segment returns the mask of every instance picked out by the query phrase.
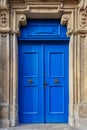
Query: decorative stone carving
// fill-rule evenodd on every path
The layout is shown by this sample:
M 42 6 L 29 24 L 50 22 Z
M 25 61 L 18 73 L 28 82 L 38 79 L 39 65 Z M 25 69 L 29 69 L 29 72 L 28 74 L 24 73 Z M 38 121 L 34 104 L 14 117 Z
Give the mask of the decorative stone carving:
M 86 9 L 87 7 L 87 0 L 80 0 L 80 2 L 78 6 L 80 9 Z
M 87 9 L 83 10 L 81 10 L 80 13 L 80 27 L 83 29 L 87 30 Z
M 21 24 L 22 26 L 23 24 L 23 26 L 27 24 L 27 19 L 25 15 L 23 14 L 18 14 L 17 17 L 17 24 L 16 28 L 17 30 L 15 31 L 19 32 Z
M 61 23 L 62 25 L 66 25 L 67 27 L 67 35 L 70 35 L 71 34 L 73 30 L 71 24 L 71 14 L 64 14 L 61 19 Z
M 8 0 L 0 0 L 0 32 L 4 32 L 2 33 L 6 32 L 5 33 L 9 31 L 9 11 L 8 4 Z
M 7 10 L 3 10 L 1 11 L 0 12 L 0 32 L 5 32 L 9 31 L 9 11 Z
M 7 35 L 3 33 L 2 35 L 1 33 L 1 37 L 7 38 L 6 37 Z
M 19 17 L 19 27 L 20 25 L 20 24 L 24 26 L 25 24 L 26 26 L 27 21 L 26 20 L 26 16 L 23 14 L 17 17 Z
M 78 6 L 78 31 L 76 32 L 80 33 L 78 32 L 82 33 L 85 33 L 86 35 L 87 31 L 86 32 L 87 28 L 87 0 L 80 0 L 80 2 Z
M 1 14 L 1 25 L 2 27 L 6 27 L 7 25 L 7 16 L 6 11 L 2 11 Z
M 7 9 L 8 7 L 8 5 L 7 0 L 0 0 L 0 10 Z
M 66 14 L 62 16 L 61 23 L 63 25 L 67 25 L 68 23 L 69 17 L 70 16 Z
M 38 5 L 34 6 L 35 5 L 31 5 L 29 6 L 30 12 L 31 13 L 35 13 L 33 12 L 40 13 L 52 13 L 54 10 L 54 12 L 59 14 L 62 10 L 63 12 L 62 7 L 63 9 L 63 3 L 59 3 L 59 4 L 53 6 L 51 5 L 46 6 L 48 5 L 39 5 L 39 8 Z
M 81 27 L 83 27 L 83 28 L 87 26 L 87 10 L 85 9 L 81 14 Z
M 53 13 L 54 14 L 55 13 L 54 19 L 55 17 L 60 18 L 62 15 L 64 10 L 63 9 L 63 4 L 64 3 L 60 2 L 56 5 L 51 6 L 53 5 L 29 5 L 27 2 L 26 7 L 27 8 L 24 8 L 21 12 L 20 8 L 16 13 L 16 10 L 14 10 L 14 14 L 17 16 L 15 17 L 13 23 L 15 20 L 16 24 L 17 25 L 13 26 L 13 32 L 19 33 L 21 23 L 22 25 L 26 25 L 26 17 L 29 18 L 31 17 L 29 16 L 33 17 L 36 16 L 34 17 L 41 18 L 42 14 L 44 18 L 48 18 L 49 14 L 51 19 Z

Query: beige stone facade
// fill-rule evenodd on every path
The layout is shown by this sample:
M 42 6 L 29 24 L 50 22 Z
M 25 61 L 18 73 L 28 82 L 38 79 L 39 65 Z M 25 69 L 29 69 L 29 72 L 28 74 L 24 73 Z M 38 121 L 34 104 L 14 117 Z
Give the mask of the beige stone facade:
M 27 18 L 52 18 L 61 19 L 61 24 L 63 25 L 67 25 L 67 34 L 70 38 L 69 47 L 69 125 L 74 127 L 81 128 L 79 127 L 86 128 L 87 128 L 87 0 L 35 0 L 0 0 L 0 125 L 1 127 L 14 126 L 18 124 L 18 105 L 17 101 L 18 91 L 18 70 L 17 72 L 18 64 L 18 46 L 17 37 L 20 33 L 20 26 L 22 25 L 26 25 L 27 23 Z

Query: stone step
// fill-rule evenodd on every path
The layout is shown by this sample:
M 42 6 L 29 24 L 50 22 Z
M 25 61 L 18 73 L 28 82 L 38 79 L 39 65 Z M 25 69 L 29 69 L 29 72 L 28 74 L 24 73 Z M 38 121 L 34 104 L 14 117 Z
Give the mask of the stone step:
M 21 125 L 14 127 L 7 128 L 3 129 L 1 128 L 0 130 L 79 130 L 74 128 L 73 128 L 68 125 L 69 124 L 30 124 L 26 125 Z

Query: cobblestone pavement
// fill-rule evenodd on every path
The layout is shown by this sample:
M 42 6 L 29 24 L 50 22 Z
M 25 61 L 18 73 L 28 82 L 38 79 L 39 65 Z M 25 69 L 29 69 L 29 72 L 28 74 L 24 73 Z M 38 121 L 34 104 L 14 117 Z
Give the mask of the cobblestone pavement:
M 28 125 L 30 124 L 26 125 L 20 125 L 16 127 L 4 128 L 0 128 L 0 130 L 87 130 L 87 129 L 81 129 L 73 128 L 66 124 L 35 124 L 37 125 L 33 124 Z

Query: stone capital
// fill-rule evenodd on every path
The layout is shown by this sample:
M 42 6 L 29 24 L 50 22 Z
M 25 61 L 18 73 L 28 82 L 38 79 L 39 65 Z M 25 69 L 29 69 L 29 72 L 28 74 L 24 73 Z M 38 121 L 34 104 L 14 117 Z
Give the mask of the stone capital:
M 9 30 L 9 14 L 10 16 L 9 11 L 9 5 L 8 7 L 9 3 L 8 5 L 8 0 L 0 0 L 0 33 L 5 33 L 9 32 L 10 28 Z
M 7 10 L 0 10 L 0 32 L 2 33 L 6 33 L 10 31 L 9 22 L 9 11 Z
M 87 34 L 87 6 L 86 8 L 87 4 L 87 1 L 85 1 L 85 2 L 82 7 L 82 4 L 81 7 L 79 3 L 78 13 L 78 17 L 76 19 L 78 22 L 78 27 L 77 25 L 78 31 L 77 32 L 81 34 L 81 33 L 84 34 L 82 33 Z M 84 4 L 85 4 L 85 5 L 84 6 Z
M 8 8 L 8 0 L 0 0 L 0 10 L 4 10 L 3 9 L 7 10 Z
M 73 13 L 71 12 L 67 12 L 67 14 L 62 15 L 61 22 L 62 25 L 66 25 L 67 27 L 67 36 L 70 36 L 73 32 L 73 25 L 71 21 L 73 20 Z
M 79 3 L 78 8 L 79 6 L 80 10 L 82 9 L 86 9 L 87 7 L 87 0 L 80 0 Z

